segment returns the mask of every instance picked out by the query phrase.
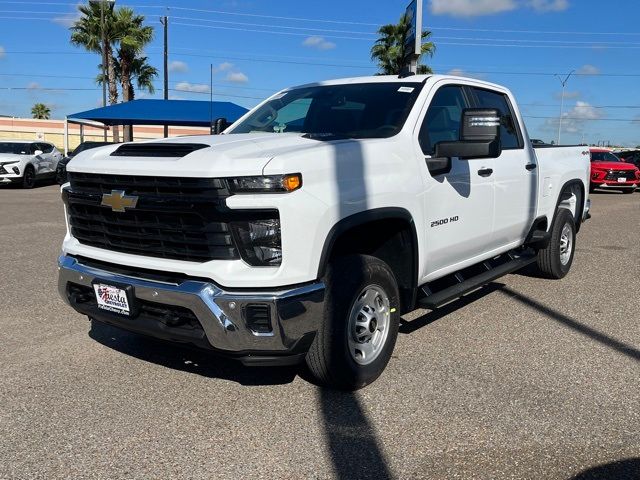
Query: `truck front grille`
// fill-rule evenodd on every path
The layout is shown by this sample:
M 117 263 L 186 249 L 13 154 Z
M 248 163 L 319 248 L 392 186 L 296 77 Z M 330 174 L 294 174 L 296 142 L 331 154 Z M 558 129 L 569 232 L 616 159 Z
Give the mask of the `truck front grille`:
M 81 244 L 124 253 L 197 262 L 213 260 L 231 260 L 240 258 L 230 227 L 231 221 L 242 221 L 250 219 L 273 218 L 275 211 L 241 211 L 227 209 L 225 199 L 230 195 L 224 179 L 178 178 L 92 174 L 69 172 L 70 187 L 62 192 L 66 204 L 71 233 Z M 114 191 L 124 192 L 127 197 L 137 197 L 136 205 L 117 212 L 110 206 L 102 205 L 104 194 L 110 195 Z

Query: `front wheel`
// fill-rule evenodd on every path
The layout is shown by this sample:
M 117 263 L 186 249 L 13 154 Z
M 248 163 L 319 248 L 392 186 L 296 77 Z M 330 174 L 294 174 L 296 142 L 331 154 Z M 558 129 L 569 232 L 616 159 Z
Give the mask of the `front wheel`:
M 36 178 L 35 176 L 35 172 L 34 168 L 29 164 L 25 169 L 23 175 L 22 187 L 25 189 L 30 189 L 34 187 Z
M 630 188 L 622 190 L 623 193 L 626 194 L 630 194 L 635 193 L 633 192 L 637 189 L 633 188 Z
M 363 255 L 352 255 L 336 259 L 329 265 L 327 274 L 324 279 L 327 288 L 324 315 L 313 343 L 306 357 L 307 368 L 322 385 L 347 390 L 354 390 L 365 386 L 378 378 L 390 360 L 397 337 L 400 315 L 398 286 L 393 272 L 386 263 L 374 257 Z
M 576 231 L 574 217 L 570 210 L 564 208 L 560 208 L 557 213 L 552 227 L 551 236 L 548 246 L 538 252 L 537 263 L 538 269 L 545 277 L 555 279 L 561 279 L 568 273 L 571 267 L 575 250 Z

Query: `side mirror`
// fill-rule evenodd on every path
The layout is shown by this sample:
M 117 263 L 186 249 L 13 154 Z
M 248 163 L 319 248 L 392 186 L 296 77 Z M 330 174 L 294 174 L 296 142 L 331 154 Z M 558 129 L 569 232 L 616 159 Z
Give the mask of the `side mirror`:
M 461 159 L 480 158 L 496 158 L 500 156 L 501 152 L 500 132 L 501 118 L 499 111 L 495 109 L 465 109 L 462 114 L 461 121 L 460 140 L 453 142 L 440 142 L 435 145 L 434 157 L 457 157 Z
M 35 156 L 38 156 L 43 154 L 43 151 L 41 150 L 35 150 L 34 153 Z
M 227 128 L 231 125 L 230 124 L 226 118 L 222 117 L 217 119 L 213 122 L 211 129 L 211 133 L 217 135 L 221 133 Z

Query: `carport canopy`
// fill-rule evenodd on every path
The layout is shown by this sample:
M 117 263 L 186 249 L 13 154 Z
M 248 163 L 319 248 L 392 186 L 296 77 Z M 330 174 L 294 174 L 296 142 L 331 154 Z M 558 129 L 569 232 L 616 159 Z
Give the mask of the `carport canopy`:
M 140 99 L 127 102 L 80 112 L 67 116 L 68 121 L 81 120 L 91 120 L 107 125 L 161 125 L 209 127 L 215 119 L 223 117 L 232 123 L 246 113 L 247 109 L 231 102 L 178 100 L 164 100 Z

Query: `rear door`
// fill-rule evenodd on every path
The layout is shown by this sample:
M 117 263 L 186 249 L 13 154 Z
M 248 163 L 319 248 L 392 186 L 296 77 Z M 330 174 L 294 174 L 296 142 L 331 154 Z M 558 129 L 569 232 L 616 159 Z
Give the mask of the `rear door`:
M 422 166 L 426 187 L 424 206 L 427 234 L 424 271 L 429 275 L 486 253 L 490 248 L 493 217 L 494 190 L 492 177 L 493 159 L 451 159 L 448 168 L 439 168 L 433 158 L 435 145 L 440 141 L 459 141 L 461 116 L 464 109 L 470 107 L 471 98 L 465 86 L 446 84 L 437 88 L 430 101 L 420 125 L 418 135 L 419 151 L 419 162 Z
M 538 167 L 529 147 L 525 145 L 525 140 L 512 104 L 506 93 L 478 87 L 471 87 L 475 104 L 479 108 L 490 108 L 499 110 L 502 119 L 501 134 L 502 153 L 495 161 L 494 173 L 495 199 L 492 247 L 501 248 L 524 240 L 535 218 L 538 180 Z

